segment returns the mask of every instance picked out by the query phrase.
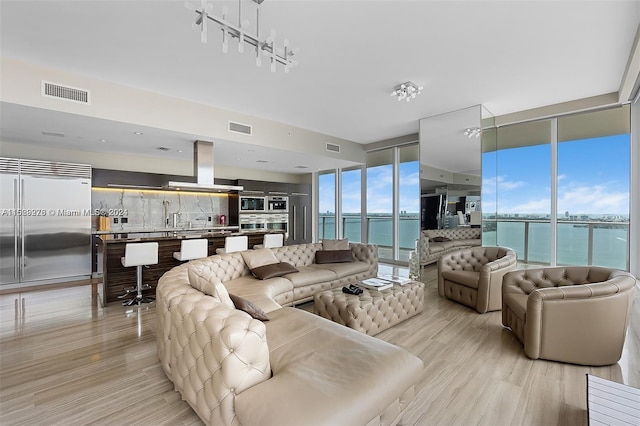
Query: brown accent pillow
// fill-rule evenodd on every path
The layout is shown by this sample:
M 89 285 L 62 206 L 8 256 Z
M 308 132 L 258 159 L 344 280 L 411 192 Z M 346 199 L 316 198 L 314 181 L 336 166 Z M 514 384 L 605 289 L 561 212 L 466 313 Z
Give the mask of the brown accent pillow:
M 327 251 L 330 250 L 346 250 L 350 249 L 349 244 L 349 242 L 347 238 L 343 238 L 345 239 L 333 240 L 323 240 L 322 242 L 323 246 L 323 250 Z
M 251 270 L 252 275 L 260 280 L 264 280 L 275 277 L 279 277 L 290 273 L 299 272 L 296 268 L 290 264 L 285 262 L 276 263 L 265 265 L 252 269 Z
M 351 250 L 320 250 L 315 253 L 315 264 L 336 263 L 344 263 L 353 261 L 353 256 Z
M 261 321 L 269 321 L 269 317 L 263 309 L 251 302 L 239 296 L 228 294 L 233 303 L 235 308 L 243 311 L 249 314 L 252 318 L 257 319 Z
M 430 240 L 433 242 L 446 242 L 451 241 L 451 239 L 446 237 L 440 236 L 436 237 L 434 237 Z

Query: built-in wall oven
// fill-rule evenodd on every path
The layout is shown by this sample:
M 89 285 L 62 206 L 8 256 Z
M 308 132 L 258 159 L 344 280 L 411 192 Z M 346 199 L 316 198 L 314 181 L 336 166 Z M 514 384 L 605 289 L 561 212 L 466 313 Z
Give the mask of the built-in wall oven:
M 268 229 L 267 226 L 267 219 L 265 214 L 239 214 L 239 223 L 240 231 L 249 231 L 264 230 Z
M 267 222 L 266 222 L 268 230 L 277 231 L 283 231 L 287 235 L 288 229 L 289 216 L 288 213 L 272 213 L 266 215 Z
M 273 213 L 288 213 L 288 196 L 267 196 L 267 211 Z
M 239 213 L 266 212 L 266 197 L 262 196 L 253 196 L 239 195 Z

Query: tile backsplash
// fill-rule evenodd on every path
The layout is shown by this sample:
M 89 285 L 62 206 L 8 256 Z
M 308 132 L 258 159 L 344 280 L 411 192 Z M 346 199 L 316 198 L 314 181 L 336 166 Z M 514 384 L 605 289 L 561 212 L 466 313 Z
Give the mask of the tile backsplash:
M 112 230 L 123 230 L 145 228 L 152 229 L 165 227 L 165 206 L 170 225 L 173 214 L 177 213 L 178 227 L 203 227 L 218 224 L 220 215 L 228 216 L 229 206 L 228 196 L 224 194 L 216 194 L 162 191 L 150 191 L 123 189 L 101 189 L 93 188 L 92 193 L 92 210 L 104 212 L 110 214 L 110 226 Z M 113 223 L 113 217 L 118 217 L 118 223 Z M 127 223 L 122 224 L 122 218 L 126 218 Z M 97 222 L 96 216 L 93 221 Z

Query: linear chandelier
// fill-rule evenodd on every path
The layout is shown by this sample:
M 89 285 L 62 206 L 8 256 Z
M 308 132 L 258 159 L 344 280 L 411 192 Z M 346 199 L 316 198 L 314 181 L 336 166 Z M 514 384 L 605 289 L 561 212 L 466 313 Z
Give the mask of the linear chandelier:
M 263 55 L 270 61 L 271 72 L 276 72 L 276 63 L 283 64 L 285 73 L 288 73 L 290 68 L 297 65 L 296 61 L 291 58 L 297 53 L 298 49 L 290 49 L 288 39 L 284 39 L 283 47 L 277 47 L 275 43 L 276 31 L 272 29 L 269 37 L 260 41 L 260 4 L 265 0 L 251 0 L 258 5 L 256 11 L 256 30 L 255 35 L 248 32 L 249 20 L 242 20 L 242 0 L 238 0 L 238 23 L 235 24 L 227 20 L 228 9 L 224 5 L 221 18 L 211 13 L 213 7 L 206 0 L 202 0 L 200 8 L 195 7 L 187 1 L 184 6 L 199 15 L 193 25 L 194 29 L 200 29 L 202 44 L 207 42 L 207 25 L 209 21 L 218 25 L 222 32 L 222 49 L 223 53 L 228 53 L 228 38 L 234 38 L 238 40 L 238 52 L 243 53 L 245 44 L 249 45 L 254 49 L 256 57 L 256 66 L 261 68 Z
M 406 100 L 408 102 L 413 99 L 419 94 L 424 87 L 418 86 L 413 82 L 409 81 L 395 87 L 393 93 L 392 91 L 391 96 L 396 96 L 398 101 Z

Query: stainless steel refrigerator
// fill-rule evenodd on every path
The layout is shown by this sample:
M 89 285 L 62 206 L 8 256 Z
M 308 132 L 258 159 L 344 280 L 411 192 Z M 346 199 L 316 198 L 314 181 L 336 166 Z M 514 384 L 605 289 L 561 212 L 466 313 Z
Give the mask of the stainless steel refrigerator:
M 68 279 L 90 277 L 91 271 L 91 167 L 87 165 L 6 158 L 0 158 L 0 285 L 52 282 Z

